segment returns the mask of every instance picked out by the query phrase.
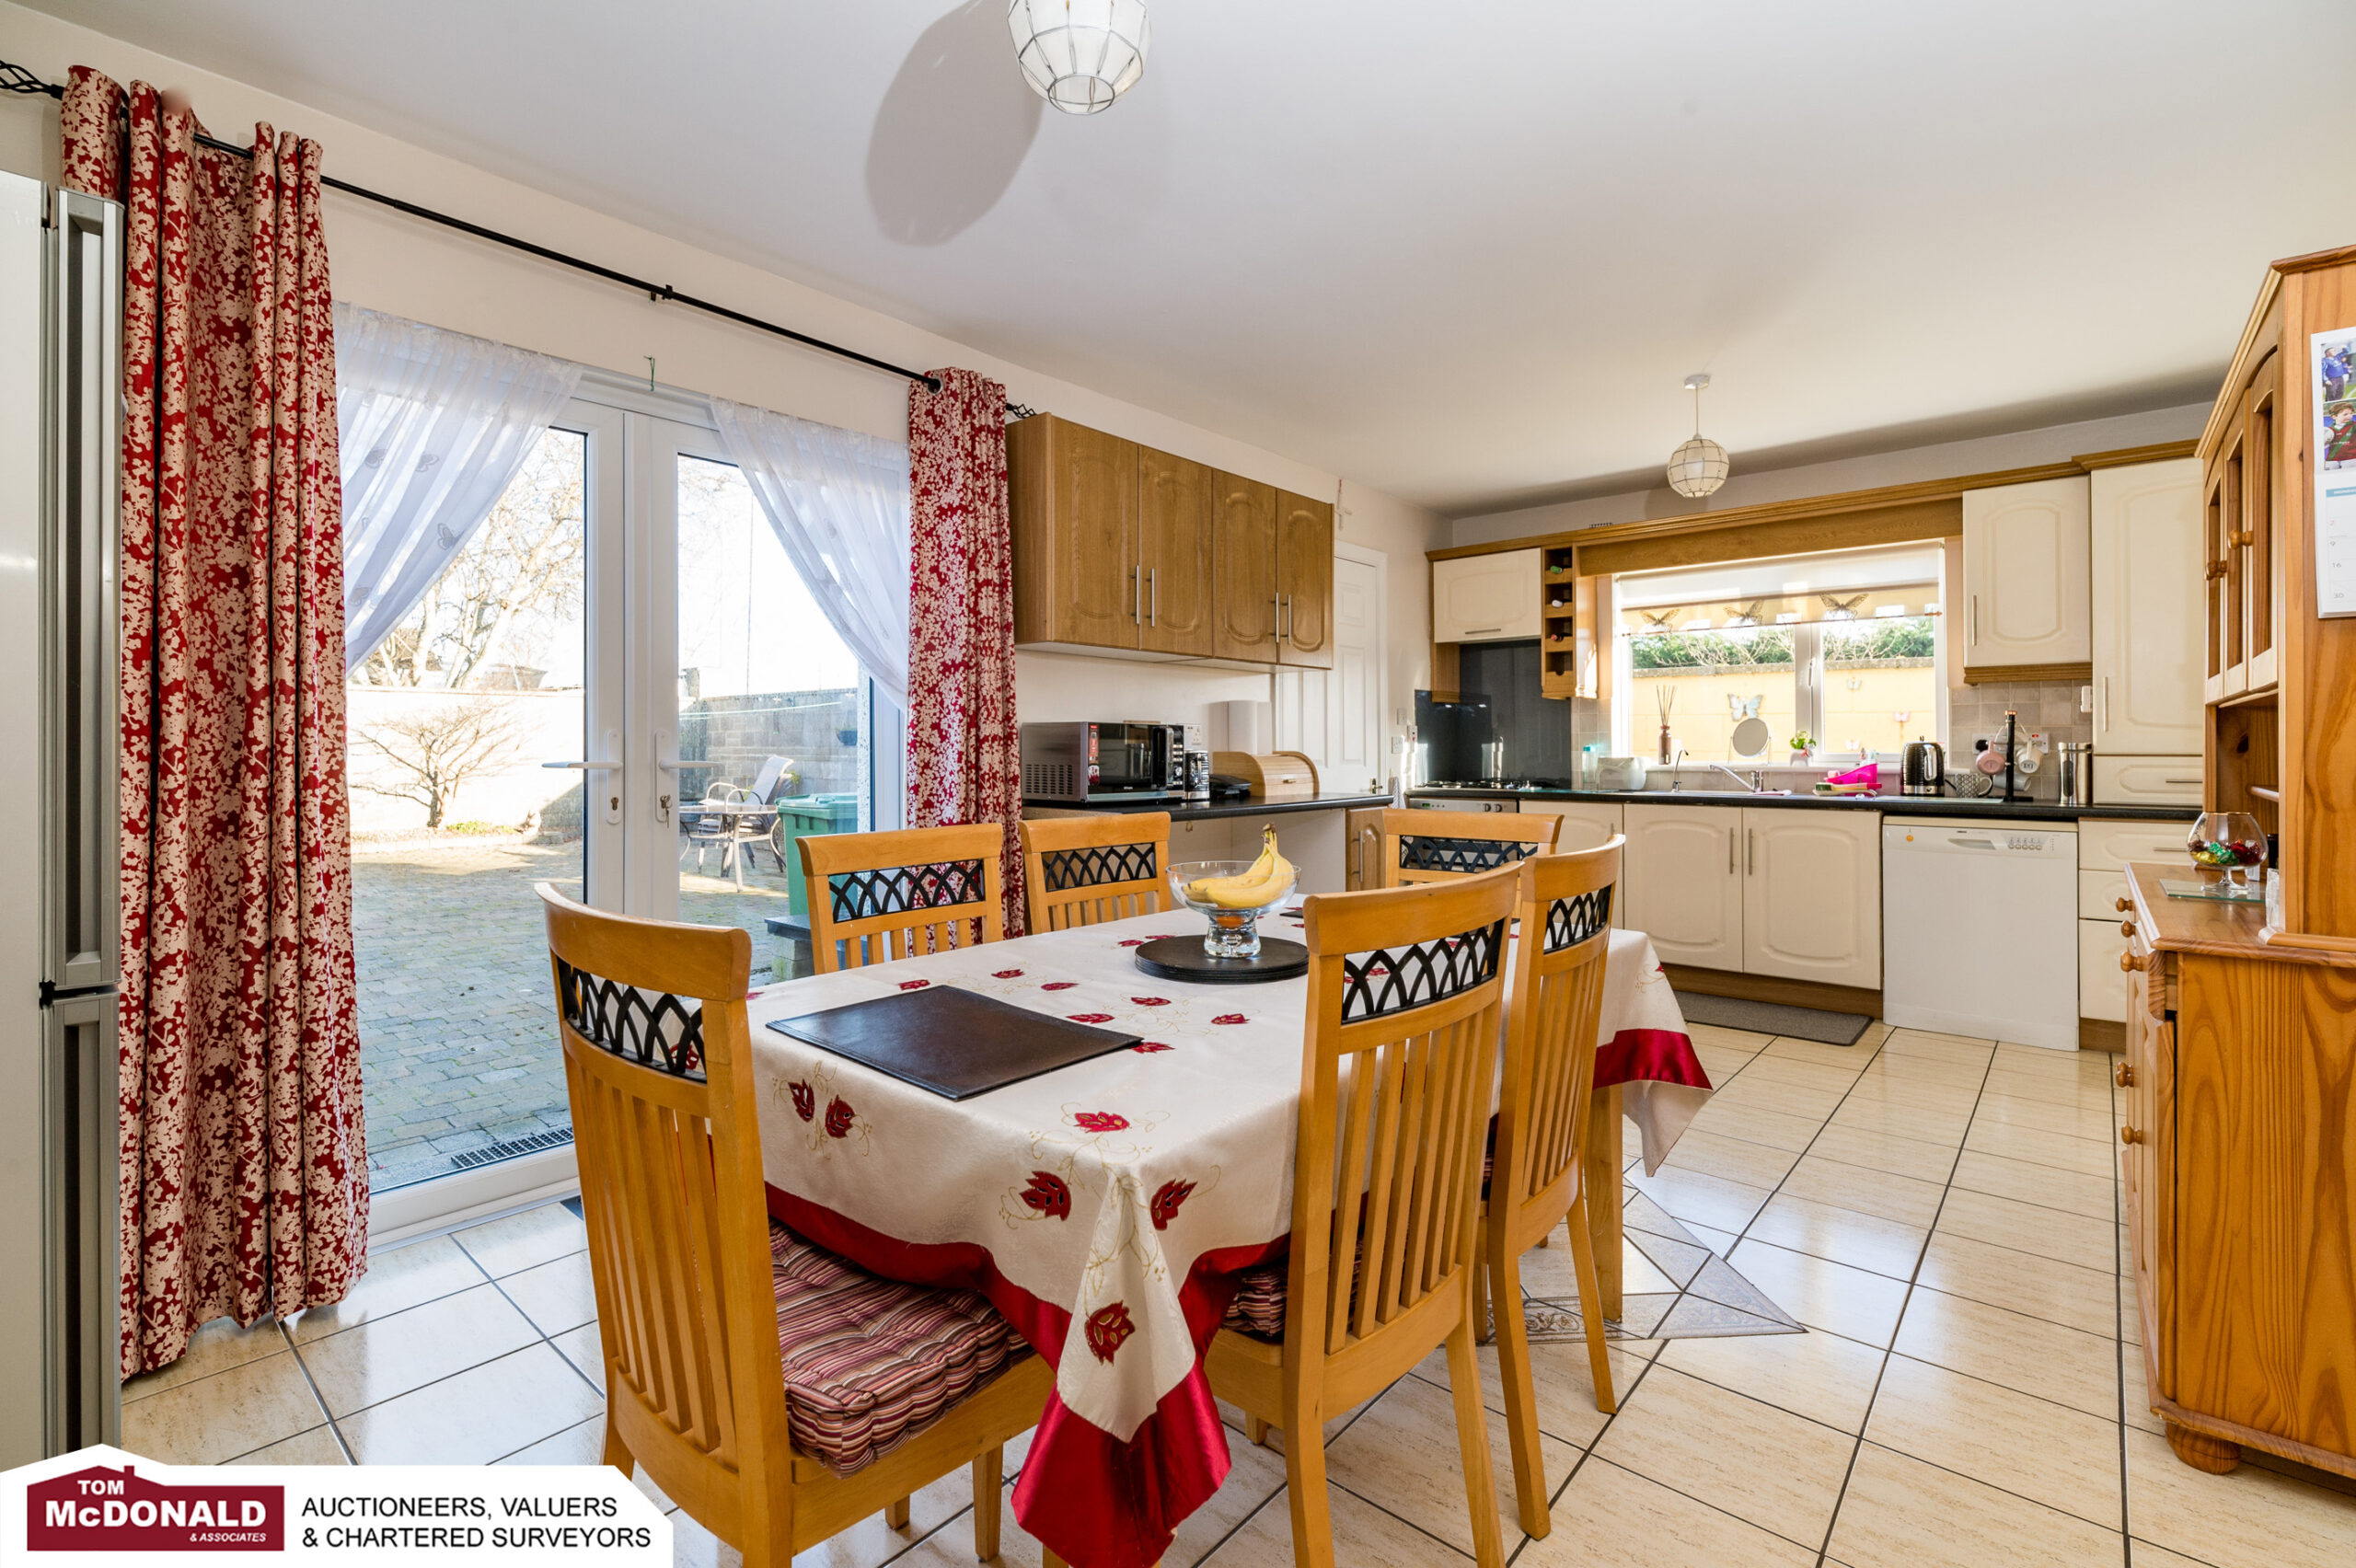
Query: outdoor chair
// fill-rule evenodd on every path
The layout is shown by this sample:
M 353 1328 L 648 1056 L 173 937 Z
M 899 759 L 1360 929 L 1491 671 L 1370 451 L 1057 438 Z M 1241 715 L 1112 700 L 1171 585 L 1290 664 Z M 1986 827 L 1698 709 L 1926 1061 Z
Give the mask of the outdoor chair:
M 778 812 L 698 812 L 693 805 L 682 804 L 681 820 L 684 841 L 680 860 L 694 853 L 698 874 L 702 872 L 704 852 L 714 847 L 722 851 L 721 873 L 732 876 L 738 892 L 745 891 L 744 870 L 747 859 L 757 846 L 768 847 L 781 875 L 789 871 L 773 835 L 779 820 Z M 708 786 L 701 803 L 727 805 L 756 804 L 773 807 L 786 788 L 791 759 L 773 755 L 768 756 L 749 789 L 721 782 Z

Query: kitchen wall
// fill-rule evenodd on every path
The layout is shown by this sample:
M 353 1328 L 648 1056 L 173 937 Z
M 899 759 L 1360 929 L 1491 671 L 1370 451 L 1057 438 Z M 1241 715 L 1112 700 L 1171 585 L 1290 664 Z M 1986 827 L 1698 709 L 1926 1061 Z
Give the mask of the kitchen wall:
M 2092 714 L 2080 711 L 2083 685 L 2072 682 L 2031 681 L 1955 687 L 1949 693 L 1948 764 L 1951 770 L 1971 767 L 1975 736 L 2003 737 L 2006 709 L 2016 711 L 2020 734 L 2038 732 L 2044 735 L 2049 752 L 2038 773 L 2024 781 L 2035 799 L 2059 799 L 2058 745 L 2064 741 L 2085 743 L 2092 740 Z
M 74 63 L 186 92 L 212 132 L 242 143 L 258 119 L 321 141 L 330 174 L 689 292 L 911 367 L 965 366 L 1006 382 L 1011 398 L 1147 444 L 1309 496 L 1341 496 L 1340 537 L 1383 550 L 1389 559 L 1388 662 L 1394 709 L 1420 679 L 1429 655 L 1426 551 L 1447 542 L 1444 520 L 1313 466 L 1022 366 L 756 267 L 562 200 L 309 107 L 0 0 L 0 55 L 61 83 Z M 658 381 L 892 438 L 906 439 L 906 385 L 898 379 L 456 235 L 331 190 L 324 199 L 335 294 L 357 304 L 609 369 L 643 375 L 651 356 Z M 1019 709 L 1026 718 L 1191 717 L 1228 696 L 1270 697 L 1268 676 L 1023 654 L 1018 661 Z M 0 168 L 53 180 L 57 173 L 57 105 L 48 98 L 0 98 Z

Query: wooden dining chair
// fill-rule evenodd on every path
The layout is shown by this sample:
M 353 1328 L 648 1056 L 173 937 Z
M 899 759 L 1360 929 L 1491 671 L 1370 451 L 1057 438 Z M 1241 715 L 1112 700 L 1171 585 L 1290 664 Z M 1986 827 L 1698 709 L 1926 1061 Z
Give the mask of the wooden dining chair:
M 744 930 L 627 918 L 585 907 L 540 883 L 581 1181 L 606 1394 L 604 1461 L 628 1473 L 639 1467 L 689 1516 L 742 1552 L 750 1568 L 777 1568 L 872 1513 L 903 1528 L 909 1493 L 964 1466 L 972 1468 L 976 1556 L 999 1553 L 1003 1444 L 1035 1424 L 1052 1389 L 1052 1373 L 978 1293 L 882 1280 L 811 1244 L 767 1216 L 745 1008 L 751 940 Z
M 1289 1250 L 1286 1262 L 1247 1273 L 1207 1358 L 1213 1389 L 1262 1424 L 1284 1429 L 1295 1562 L 1314 1568 L 1334 1563 L 1322 1435 L 1324 1420 L 1380 1393 L 1444 1343 L 1477 1562 L 1497 1568 L 1503 1551 L 1474 1343 L 1473 1291 L 1478 1193 L 1490 1092 L 1496 1070 L 1507 921 L 1518 893 L 1517 871 L 1509 869 L 1433 885 L 1312 896 L 1304 905 L 1310 972 Z
M 985 824 L 871 833 L 814 836 L 799 838 L 816 970 L 820 974 L 1000 940 L 1004 935 L 999 860 L 1004 834 L 998 824 Z
M 1491 1178 L 1484 1195 L 1476 1314 L 1492 1299 L 1521 1526 L 1533 1538 L 1546 1536 L 1551 1524 L 1530 1347 L 1524 1317 L 1518 1260 L 1566 1219 L 1598 1410 L 1609 1413 L 1616 1408 L 1605 1339 L 1601 1297 L 1583 1182 L 1611 910 L 1625 840 L 1617 835 L 1602 847 L 1573 853 L 1535 857 L 1520 864 L 1515 945 Z
M 1390 808 L 1381 810 L 1372 826 L 1380 841 L 1375 859 L 1381 887 L 1397 887 L 1484 872 L 1553 850 L 1561 823 L 1553 813 L 1480 814 L 1426 810 Z
M 1028 930 L 1036 933 L 1161 912 L 1171 900 L 1167 883 L 1171 815 L 1164 812 L 1082 815 L 1022 821 Z

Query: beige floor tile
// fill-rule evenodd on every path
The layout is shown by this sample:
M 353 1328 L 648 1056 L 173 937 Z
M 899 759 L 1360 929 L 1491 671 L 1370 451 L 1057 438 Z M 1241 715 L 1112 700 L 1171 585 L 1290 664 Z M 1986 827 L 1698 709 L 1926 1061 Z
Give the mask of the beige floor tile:
M 1877 1079 L 1976 1091 L 1981 1089 L 1990 1067 L 1985 1055 L 1923 1055 L 1887 1048 L 1872 1066 L 1871 1072 Z
M 1172 1545 L 1163 1554 L 1160 1568 L 1187 1568 L 1207 1557 L 1218 1544 L 1286 1486 L 1286 1460 L 1281 1454 L 1241 1441 L 1230 1441 L 1231 1469 L 1215 1495 L 1178 1526 Z
M 673 1513 L 669 1516 L 674 1534 L 673 1568 L 741 1568 L 743 1561 L 741 1553 L 719 1541 L 705 1528 L 682 1513 Z
M 1861 1448 L 1831 1538 L 1829 1557 L 1844 1568 L 2117 1568 L 2126 1560 L 2120 1533 L 1867 1442 Z
M 1963 1141 L 1967 1149 L 2096 1176 L 2113 1176 L 2118 1169 L 2116 1133 L 2107 1142 L 2011 1124 L 1977 1120 Z
M 226 1461 L 236 1465 L 286 1465 L 348 1466 L 351 1462 L 329 1425 L 323 1424 Z
M 1656 1367 L 1594 1447 L 1595 1455 L 1812 1550 L 1824 1540 L 1855 1446 L 1854 1437 L 1669 1368 Z
M 1550 1247 L 1530 1249 L 1517 1260 L 1524 1294 L 1561 1301 L 1576 1296 L 1576 1264 L 1574 1255 L 1559 1226 Z M 1623 1292 L 1630 1293 L 1673 1291 L 1680 1287 L 1638 1251 L 1636 1241 L 1623 1232 Z
M 594 1286 L 586 1251 L 582 1251 L 501 1278 L 499 1286 L 543 1333 L 554 1334 L 595 1320 L 596 1314 Z
M 1777 1036 L 1762 1054 L 1768 1058 L 1794 1060 L 1842 1068 L 1854 1073 L 1871 1065 L 1878 1056 L 1877 1043 L 1870 1028 L 1855 1043 L 1842 1046 L 1791 1036 Z
M 494 1462 L 510 1467 L 549 1465 L 591 1465 L 603 1463 L 605 1424 L 602 1412 Z M 633 1484 L 666 1514 L 677 1506 L 641 1468 L 636 1468 L 632 1477 Z
M 2120 1518 L 2119 1424 L 1896 1354 L 1884 1371 L 1865 1435 L 1869 1441 L 2104 1526 Z
M 1729 1255 L 1739 1240 L 1739 1233 L 1723 1230 L 1691 1221 L 1680 1221 L 1684 1228 L 1698 1241 L 1722 1258 Z
M 1927 1229 L 1938 1212 L 1945 1185 L 1831 1159 L 1812 1152 L 1799 1161 L 1785 1179 L 1779 1193 L 1871 1215 Z
M 1807 1152 L 1845 1163 L 1944 1184 L 1955 1164 L 1958 1151 L 1951 1146 L 1845 1126 L 1827 1126 Z
M 1328 1419 L 1323 1424 L 1325 1444 L 1330 1445 L 1333 1440 L 1363 1412 L 1372 1401 L 1369 1401 Z M 1218 1403 L 1223 1423 L 1235 1434 L 1244 1434 L 1248 1429 L 1247 1418 L 1240 1409 L 1221 1400 Z M 1285 1435 L 1280 1429 L 1271 1427 L 1269 1441 L 1273 1450 L 1281 1455 L 1285 1449 Z M 1444 1368 L 1433 1375 L 1445 1382 Z M 1236 1439 L 1230 1437 L 1230 1448 L 1234 1447 Z
M 1790 1084 L 1838 1095 L 1848 1090 L 1857 1080 L 1865 1063 L 1831 1064 L 1799 1059 L 1779 1053 L 1772 1046 L 1754 1058 L 1746 1075 L 1747 1078 Z
M 560 1203 L 550 1203 L 455 1233 L 455 1240 L 493 1277 L 518 1272 L 587 1248 L 585 1225 Z
M 123 1382 L 121 1396 L 126 1404 L 268 1356 L 288 1353 L 288 1342 L 275 1319 L 266 1319 L 249 1328 L 241 1328 L 233 1319 L 222 1318 L 200 1326 L 193 1333 L 185 1354 L 172 1364 Z
M 1967 1149 L 1958 1163 L 1954 1182 L 1957 1187 L 2105 1221 L 2114 1221 L 2118 1204 L 2118 1183 L 2113 1178 L 2062 1170 Z
M 2138 1538 L 2132 1541 L 2132 1556 L 2135 1568 L 2212 1568 L 2207 1564 L 2167 1550 Z
M 2356 1558 L 2356 1499 L 2246 1464 L 2226 1476 L 2211 1475 L 2180 1463 L 2162 1437 L 2139 1430 L 2127 1432 L 2128 1524 L 2131 1534 L 2222 1568 L 2343 1568 Z
M 2108 1216 L 2094 1218 L 1958 1187 L 1950 1191 L 1938 1216 L 1937 1230 L 2097 1270 L 2112 1271 L 2118 1268 L 2116 1251 L 2117 1227 Z
M 318 1427 L 328 1419 L 294 1355 L 268 1355 L 154 1394 L 123 1407 L 121 1446 L 129 1451 L 166 1464 L 194 1465 L 218 1463 Z
M 1753 1055 L 1766 1048 L 1774 1039 L 1772 1035 L 1704 1023 L 1689 1022 L 1687 1026 L 1688 1036 L 1697 1043 L 1704 1043 Z
M 1940 1111 L 1920 1106 L 1887 1101 L 1852 1100 L 1832 1115 L 1829 1124 L 1834 1127 L 1851 1127 L 1954 1147 L 1962 1142 L 1969 1124 L 1968 1113 Z
M 1852 1103 L 1900 1105 L 1947 1116 L 1969 1116 L 1980 1092 L 1976 1085 L 1949 1086 L 1944 1083 L 1917 1081 L 1908 1078 L 1888 1076 L 1876 1070 L 1864 1074 L 1848 1099 Z
M 1670 1152 L 1664 1167 L 1692 1170 L 1770 1190 L 1787 1174 L 1797 1158 L 1796 1153 L 1689 1126 Z
M 513 1352 L 537 1341 L 540 1335 L 493 1285 L 487 1284 L 311 1342 L 302 1347 L 303 1361 L 329 1412 L 338 1418 Z
M 1346 1490 L 1328 1487 L 1334 1562 L 1364 1568 L 1426 1568 L 1471 1562 L 1469 1558 Z M 1204 1568 L 1289 1568 L 1294 1562 L 1288 1494 L 1281 1490 L 1257 1511 L 1203 1563 Z M 937 1536 L 900 1562 L 911 1568 L 973 1568 L 970 1542 L 963 1544 L 961 1555 L 931 1550 L 943 1538 Z M 1011 1549 L 1003 1561 L 1013 1568 L 1035 1568 L 1036 1555 L 1023 1561 Z M 1010 1515 L 1007 1538 L 1013 1546 L 1016 1533 Z
M 1692 1128 L 1709 1131 L 1726 1136 L 1758 1143 L 1796 1153 L 1807 1148 L 1824 1125 L 1819 1118 L 1796 1116 L 1778 1112 L 1719 1102 L 1715 1094 L 1691 1124 Z
M 602 1391 L 604 1388 L 603 1349 L 597 1324 L 594 1322 L 549 1337 L 551 1342 L 570 1363 Z
M 294 1320 L 289 1326 L 297 1343 L 329 1335 L 376 1317 L 398 1312 L 481 1284 L 486 1277 L 482 1269 L 451 1237 L 444 1236 L 371 1253 L 368 1271 L 341 1302 L 308 1309 Z
M 1979 1122 L 2078 1137 L 2098 1142 L 2116 1140 L 2118 1118 L 2108 1103 L 2084 1106 L 1996 1092 L 1992 1090 L 1979 1101 L 1975 1114 Z
M 2124 1345 L 2121 1364 L 2122 1406 L 2125 1421 L 2128 1425 L 2157 1435 L 2165 1435 L 2165 1423 L 2151 1408 L 2143 1354 L 2140 1343 L 2129 1343 Z
M 1911 1276 L 1927 1232 L 1922 1228 L 1798 1197 L 1780 1194 L 1766 1205 L 1746 1232 L 1748 1237 L 1900 1279 Z
M 1603 1460 L 1588 1458 L 1552 1508 L 1552 1529 L 1547 1539 L 1531 1542 L 1516 1560 L 1517 1568 L 1807 1568 L 1815 1562 L 1815 1553 L 1679 1492 Z
M 2119 1323 L 2118 1282 L 2114 1273 L 2088 1269 L 1942 1231 L 1934 1235 L 1926 1250 L 1918 1283 L 1944 1292 L 2005 1308 L 2102 1336 L 2115 1336 Z
M 2025 1314 L 1918 1286 L 1911 1297 L 1894 1347 L 1899 1353 L 2021 1392 L 2034 1395 L 2108 1421 L 2117 1419 L 2119 1407 L 2119 1343 L 2108 1336 L 2091 1334 Z
M 1883 1049 L 1888 1054 L 1958 1057 L 1976 1056 L 1983 1061 L 1992 1056 L 1996 1043 L 1991 1040 L 1903 1027 L 1895 1027 L 1884 1043 Z
M 1735 1249 L 1729 1260 L 1733 1267 L 1791 1316 L 1806 1325 L 1870 1344 L 1888 1347 L 1896 1332 L 1908 1292 L 1905 1282 L 1750 1238 Z
M 1671 1340 L 1656 1362 L 1826 1425 L 1854 1434 L 1862 1428 L 1884 1353 L 1831 1333 L 1803 1333 Z
M 2107 1078 L 2085 1079 L 2057 1074 L 2027 1072 L 2009 1067 L 2000 1060 L 1990 1072 L 1985 1089 L 1988 1095 L 2047 1102 L 2064 1109 L 2108 1111 L 2113 1090 Z
M 1721 1086 L 1743 1069 L 1753 1058 L 1750 1054 L 1695 1042 L 1694 1052 L 1714 1087 Z
M 363 1463 L 486 1464 L 585 1420 L 600 1408 L 599 1395 L 552 1348 L 536 1344 L 380 1403 L 338 1423 L 356 1458 Z
M 1549 1342 L 1531 1344 L 1532 1387 L 1542 1432 L 1559 1442 L 1581 1448 L 1589 1446 L 1609 1418 L 1598 1409 L 1584 1342 Z M 1607 1343 L 1616 1402 L 1626 1401 L 1662 1341 Z M 1477 1347 L 1484 1406 L 1494 1412 L 1504 1413 L 1501 1365 L 1495 1343 Z M 1448 1387 L 1444 1350 L 1437 1350 L 1415 1369 L 1415 1376 L 1443 1389 Z M 1623 1347 L 1633 1343 L 1645 1348 L 1631 1351 Z M 1554 1474 L 1552 1482 L 1558 1486 L 1562 1478 Z
M 1745 1071 L 1712 1098 L 1739 1107 L 1773 1111 L 1788 1115 L 1821 1120 L 1830 1115 L 1841 1101 L 1842 1090 L 1803 1086 L 1756 1076 L 1755 1068 Z
M 1372 1500 L 1427 1533 L 1470 1553 L 1472 1540 L 1449 1389 L 1410 1376 L 1392 1386 L 1328 1446 L 1327 1463 L 1331 1482 Z M 1499 1528 L 1509 1549 L 1520 1537 L 1507 1424 L 1502 1414 L 1491 1412 L 1487 1418 Z M 1542 1452 L 1551 1491 L 1570 1474 L 1579 1450 L 1542 1436 Z
M 1651 1177 L 1636 1172 L 1630 1181 L 1674 1217 L 1739 1232 L 1769 1199 L 1770 1189 L 1667 1166 Z

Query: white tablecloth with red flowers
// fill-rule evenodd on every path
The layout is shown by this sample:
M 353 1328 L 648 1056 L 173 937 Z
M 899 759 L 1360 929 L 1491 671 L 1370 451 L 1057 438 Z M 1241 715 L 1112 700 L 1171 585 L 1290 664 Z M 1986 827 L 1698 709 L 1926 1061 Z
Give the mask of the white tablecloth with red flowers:
M 981 1289 L 1057 1370 L 1056 1391 L 1028 1453 L 1012 1503 L 1032 1535 L 1080 1568 L 1143 1568 L 1159 1559 L 1175 1526 L 1215 1492 L 1229 1468 L 1225 1435 L 1201 1364 L 1238 1271 L 1282 1256 L 1288 1229 L 1307 980 L 1238 986 L 1151 979 L 1135 967 L 1132 949 L 1155 936 L 1201 933 L 1197 916 L 1155 915 L 792 981 L 755 992 L 749 1005 L 764 1160 L 772 1212 L 813 1239 L 890 1277 Z M 1037 1010 L 1143 1036 L 1143 1044 L 955 1102 L 763 1027 L 768 1021 L 931 985 L 953 985 Z M 1611 933 L 1598 1080 L 1642 1083 L 1627 1105 L 1655 1165 L 1709 1092 L 1668 985 L 1642 932 Z

